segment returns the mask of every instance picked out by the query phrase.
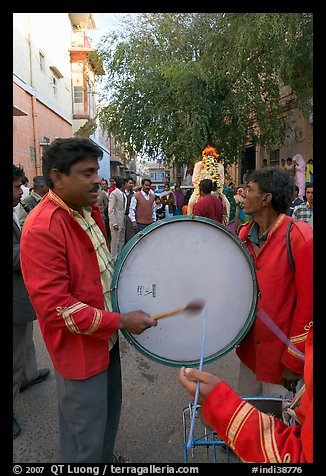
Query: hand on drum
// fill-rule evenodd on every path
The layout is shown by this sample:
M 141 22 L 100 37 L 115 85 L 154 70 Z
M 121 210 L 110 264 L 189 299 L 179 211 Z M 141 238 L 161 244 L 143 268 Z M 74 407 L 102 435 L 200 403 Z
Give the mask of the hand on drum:
M 217 384 L 221 382 L 221 379 L 209 373 L 201 371 L 194 369 L 182 367 L 179 372 L 179 380 L 182 385 L 187 389 L 193 402 L 195 396 L 196 390 L 197 382 L 200 381 L 200 386 L 199 390 L 198 403 L 202 404 L 210 392 L 214 389 Z
M 134 334 L 140 334 L 150 327 L 157 326 L 157 321 L 153 319 L 146 313 L 140 310 L 134 311 L 123 314 L 120 314 L 120 328 Z

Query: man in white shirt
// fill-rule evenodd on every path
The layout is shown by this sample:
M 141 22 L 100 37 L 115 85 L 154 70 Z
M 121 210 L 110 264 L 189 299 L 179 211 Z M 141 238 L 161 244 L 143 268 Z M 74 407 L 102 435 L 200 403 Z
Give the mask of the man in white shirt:
M 20 201 L 23 201 L 29 194 L 30 192 L 30 188 L 28 187 L 27 186 L 29 180 L 28 179 L 25 175 L 21 186 L 22 194 L 20 198 Z M 15 213 L 17 214 L 17 218 L 18 216 L 20 208 L 22 207 L 20 202 L 14 207 L 13 206 Z
M 114 260 L 116 260 L 125 242 L 125 226 L 126 216 L 125 214 L 127 198 L 124 192 L 126 179 L 119 177 L 116 180 L 116 188 L 110 193 L 109 198 L 108 211 L 109 217 L 110 231 L 111 237 L 110 248 L 111 254 Z
M 132 197 L 135 193 L 133 189 L 134 185 L 134 180 L 131 176 L 126 178 L 125 189 L 125 194 L 127 199 L 126 208 L 125 215 L 126 213 L 126 217 L 125 238 L 125 243 L 127 243 L 134 235 L 135 234 L 129 215 L 130 206 Z
M 30 192 L 25 199 L 21 199 L 21 207 L 18 213 L 18 217 L 21 228 L 22 227 L 27 217 L 29 212 L 40 202 L 42 198 L 49 190 L 46 184 L 43 176 L 33 176 L 33 186 Z
M 152 183 L 150 179 L 142 179 L 142 186 L 141 190 L 135 193 L 132 197 L 130 205 L 129 213 L 129 217 L 132 223 L 135 233 L 140 231 L 150 224 L 156 221 L 156 212 L 155 195 L 151 188 Z
M 295 222 L 301 220 L 299 221 L 304 221 L 308 223 L 313 227 L 313 183 L 307 183 L 305 191 L 305 201 L 299 205 L 295 206 L 293 211 L 292 216 Z

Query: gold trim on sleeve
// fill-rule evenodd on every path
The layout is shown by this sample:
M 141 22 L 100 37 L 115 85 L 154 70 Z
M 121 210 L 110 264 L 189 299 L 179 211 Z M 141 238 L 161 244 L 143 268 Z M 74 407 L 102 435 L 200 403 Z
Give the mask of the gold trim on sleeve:
M 75 313 L 87 307 L 88 307 L 85 303 L 77 302 L 71 306 L 63 308 L 59 307 L 55 308 L 58 312 L 57 316 L 61 315 L 64 320 L 66 325 L 71 332 L 77 334 L 85 334 L 90 335 L 94 333 L 98 328 L 102 320 L 102 311 L 96 308 L 93 308 L 94 314 L 92 322 L 89 328 L 85 331 L 81 331 L 78 327 L 75 321 L 72 316 Z
M 241 402 L 241 403 L 238 407 L 234 413 L 226 430 L 226 434 L 228 437 L 229 442 L 229 446 L 234 447 L 238 436 L 243 426 L 246 422 L 254 410 L 253 406 L 245 402 Z
M 94 333 L 98 328 L 99 327 L 102 320 L 102 311 L 98 309 L 94 308 L 94 315 L 92 323 L 88 330 L 85 331 L 84 334 L 90 335 Z
M 308 331 L 306 333 L 300 334 L 296 336 L 292 336 L 290 339 L 291 342 L 294 343 L 298 343 L 306 341 L 307 337 Z
M 261 422 L 260 429 L 260 435 L 261 447 L 263 452 L 265 456 L 266 462 L 275 463 L 281 463 L 282 461 L 281 457 L 278 450 L 277 443 L 275 437 L 275 423 L 274 418 L 262 412 L 259 412 L 258 415 Z
M 239 437 L 249 418 L 255 413 L 258 418 L 257 424 L 259 428 L 259 438 L 261 450 L 264 456 L 265 462 L 278 463 L 283 462 L 279 453 L 275 436 L 275 422 L 273 417 L 258 411 L 253 405 L 242 401 L 235 411 L 226 429 L 226 433 L 228 440 L 227 444 L 231 449 L 235 449 L 236 442 Z

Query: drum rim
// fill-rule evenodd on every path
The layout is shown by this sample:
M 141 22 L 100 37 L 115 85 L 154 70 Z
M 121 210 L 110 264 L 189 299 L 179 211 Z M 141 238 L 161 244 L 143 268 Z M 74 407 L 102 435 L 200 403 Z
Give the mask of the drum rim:
M 206 364 L 212 362 L 225 355 L 241 342 L 248 332 L 254 320 L 257 311 L 258 295 L 258 288 L 254 262 L 252 256 L 242 240 L 237 235 L 224 225 L 211 219 L 197 216 L 179 215 L 159 220 L 149 225 L 134 236 L 125 244 L 116 262 L 112 278 L 111 290 L 111 299 L 113 311 L 120 313 L 117 295 L 117 287 L 118 281 L 122 267 L 128 256 L 131 251 L 141 239 L 153 230 L 172 222 L 183 221 L 202 222 L 213 226 L 228 234 L 230 238 L 238 244 L 248 262 L 253 284 L 253 293 L 251 306 L 245 323 L 241 331 L 241 337 L 237 336 L 227 345 L 221 351 L 204 358 L 203 362 Z M 156 362 L 173 367 L 178 367 L 183 366 L 194 367 L 199 365 L 199 359 L 188 361 L 177 361 L 156 355 L 144 348 L 127 330 L 120 329 L 120 331 L 127 341 L 138 351 L 145 356 Z

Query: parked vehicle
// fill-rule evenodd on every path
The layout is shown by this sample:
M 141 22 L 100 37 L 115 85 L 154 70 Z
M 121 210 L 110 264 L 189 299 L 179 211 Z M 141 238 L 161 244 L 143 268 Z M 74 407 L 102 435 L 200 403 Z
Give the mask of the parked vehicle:
M 159 195 L 158 196 L 164 191 L 164 188 L 158 188 L 154 189 L 154 191 L 155 195 Z
M 187 191 L 190 190 L 192 193 L 194 190 L 194 186 L 192 185 L 181 185 L 180 188 L 183 192 L 185 195 Z

